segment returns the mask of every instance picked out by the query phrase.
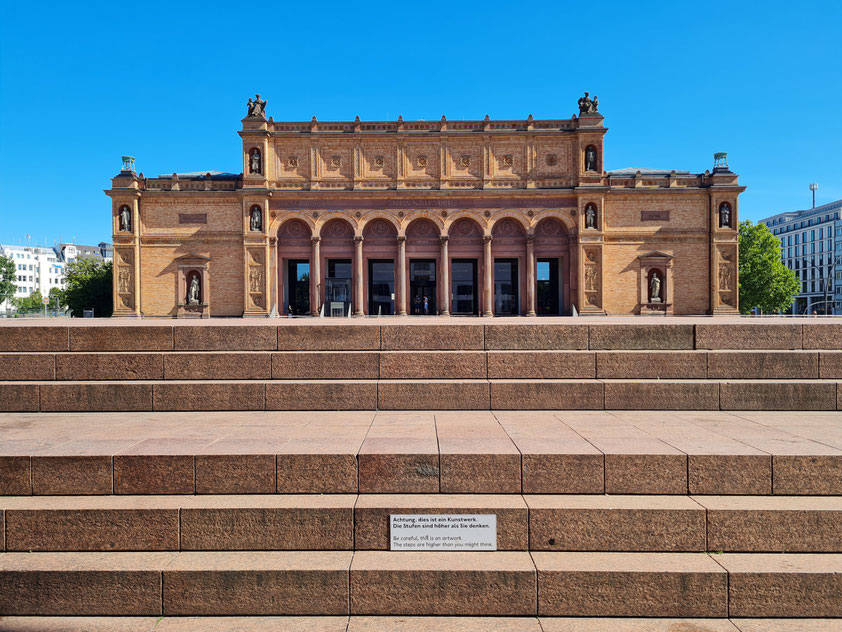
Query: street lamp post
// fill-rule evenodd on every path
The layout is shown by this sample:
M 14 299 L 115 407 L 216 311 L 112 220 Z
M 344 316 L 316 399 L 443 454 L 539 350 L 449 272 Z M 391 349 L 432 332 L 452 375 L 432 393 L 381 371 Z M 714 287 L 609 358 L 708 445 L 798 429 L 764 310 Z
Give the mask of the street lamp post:
M 816 183 L 810 183 L 809 186 L 810 191 L 811 189 L 812 195 L 812 208 L 815 208 L 815 199 L 816 191 L 818 188 L 818 184 Z

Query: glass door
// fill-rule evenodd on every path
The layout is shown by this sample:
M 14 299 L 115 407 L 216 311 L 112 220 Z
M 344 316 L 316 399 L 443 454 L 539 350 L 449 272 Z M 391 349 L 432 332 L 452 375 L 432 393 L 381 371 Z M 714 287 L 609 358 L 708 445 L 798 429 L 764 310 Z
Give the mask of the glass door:
M 328 259 L 327 274 L 325 281 L 325 316 L 332 316 L 339 317 L 347 315 L 351 304 L 352 263 L 350 259 Z
M 434 260 L 410 260 L 410 297 L 409 314 L 414 315 L 436 315 L 436 265 Z
M 477 287 L 477 259 L 453 259 L 451 264 L 453 306 L 451 311 L 455 315 L 478 315 Z
M 288 307 L 288 313 L 295 315 L 306 315 L 310 313 L 310 283 L 309 260 L 288 260 L 288 281 L 287 285 Z
M 519 315 L 518 277 L 518 259 L 496 259 L 494 263 L 494 315 Z
M 539 315 L 560 315 L 559 294 L 559 278 L 558 274 L 559 264 L 559 259 L 539 259 L 537 260 L 536 289 L 536 313 Z
M 394 313 L 394 260 L 369 260 L 369 315 L 390 315 Z

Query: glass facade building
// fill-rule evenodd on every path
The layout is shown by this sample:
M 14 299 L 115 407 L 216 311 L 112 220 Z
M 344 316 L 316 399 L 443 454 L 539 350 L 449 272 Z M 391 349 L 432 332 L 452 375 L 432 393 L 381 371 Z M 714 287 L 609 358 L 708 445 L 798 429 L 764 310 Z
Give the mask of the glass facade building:
M 761 220 L 780 241 L 782 260 L 787 267 L 794 270 L 800 284 L 800 290 L 794 301 L 789 313 L 802 314 L 842 314 L 842 223 L 839 216 L 842 211 L 842 199 L 810 209 L 781 213 Z

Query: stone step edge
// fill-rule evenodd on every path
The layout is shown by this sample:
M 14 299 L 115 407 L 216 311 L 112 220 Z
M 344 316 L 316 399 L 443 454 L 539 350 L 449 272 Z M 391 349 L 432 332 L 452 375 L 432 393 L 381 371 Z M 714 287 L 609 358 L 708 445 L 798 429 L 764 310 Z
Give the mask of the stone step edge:
M 324 410 L 562 410 L 826 410 L 842 410 L 842 382 L 829 380 L 610 380 L 585 379 L 557 380 L 376 380 L 176 381 L 0 382 L 0 412 L 125 412 L 239 410 L 312 410 L 314 404 L 321 403 Z
M 0 585 L 15 589 L 0 591 L 0 611 L 9 614 L 130 614 L 139 615 L 264 614 L 458 614 L 690 617 L 842 617 L 842 604 L 837 600 L 842 579 L 842 554 L 580 553 L 543 553 L 271 552 L 252 553 L 0 553 Z M 447 594 L 435 590 L 442 581 L 455 588 Z M 809 602 L 800 596 L 809 593 Z

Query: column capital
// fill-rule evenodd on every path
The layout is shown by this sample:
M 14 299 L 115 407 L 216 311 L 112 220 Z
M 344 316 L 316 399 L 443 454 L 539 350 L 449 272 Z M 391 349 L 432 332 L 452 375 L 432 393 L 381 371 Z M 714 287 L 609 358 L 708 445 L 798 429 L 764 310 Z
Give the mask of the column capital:
M 533 234 L 528 234 L 527 233 L 526 238 L 527 243 L 531 243 L 534 242 L 536 236 Z
M 357 243 L 361 243 L 364 241 L 364 237 L 360 235 L 358 235 L 354 237 L 354 241 Z
M 449 236 L 445 235 L 444 236 L 440 236 L 440 240 L 442 244 L 444 244 L 448 243 L 449 239 Z
M 407 238 L 405 235 L 401 235 L 397 236 L 397 241 L 398 243 L 402 243 L 406 242 Z
M 272 247 L 273 246 L 276 244 L 277 239 L 274 237 L 270 237 L 269 239 L 269 243 Z
M 317 244 L 321 241 L 321 237 L 319 236 L 313 236 L 312 238 L 311 236 L 311 241 L 314 245 Z
M 493 241 L 493 236 L 491 235 L 483 235 L 483 242 L 487 244 Z

